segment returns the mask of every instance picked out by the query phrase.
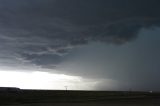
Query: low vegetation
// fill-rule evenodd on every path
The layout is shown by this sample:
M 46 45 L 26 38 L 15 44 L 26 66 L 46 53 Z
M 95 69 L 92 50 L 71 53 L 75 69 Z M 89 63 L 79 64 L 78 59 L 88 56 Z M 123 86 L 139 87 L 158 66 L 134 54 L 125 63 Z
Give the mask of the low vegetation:
M 137 92 L 119 91 L 65 91 L 61 90 L 63 91 L 41 90 L 18 90 L 20 91 L 4 92 L 4 91 L 0 93 L 0 104 L 15 104 L 19 103 L 23 104 L 28 103 L 87 103 L 85 102 L 90 103 L 96 102 L 100 103 L 121 102 L 145 102 L 143 101 L 153 102 L 152 99 L 160 101 L 160 93 L 156 92 Z

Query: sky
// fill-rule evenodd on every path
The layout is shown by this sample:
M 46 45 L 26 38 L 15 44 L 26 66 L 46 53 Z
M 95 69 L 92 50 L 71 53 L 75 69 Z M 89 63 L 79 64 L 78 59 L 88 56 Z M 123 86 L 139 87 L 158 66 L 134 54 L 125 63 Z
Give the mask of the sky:
M 80 0 L 0 0 L 0 86 L 19 87 L 25 89 L 65 89 L 66 85 L 68 89 L 77 90 L 131 90 L 160 91 L 160 76 L 159 78 L 160 70 L 160 12 L 160 1 L 158 0 Z

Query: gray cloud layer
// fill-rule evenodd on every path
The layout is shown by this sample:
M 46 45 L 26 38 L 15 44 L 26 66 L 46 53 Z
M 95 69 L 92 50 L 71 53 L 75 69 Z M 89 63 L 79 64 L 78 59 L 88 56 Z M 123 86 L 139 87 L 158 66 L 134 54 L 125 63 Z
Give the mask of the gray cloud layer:
M 47 68 L 54 68 L 60 63 L 64 60 L 68 58 L 68 54 L 72 49 L 82 45 L 97 41 L 100 42 L 110 43 L 119 45 L 128 42 L 132 41 L 137 38 L 139 31 L 143 28 L 159 27 L 160 23 L 160 16 L 159 12 L 160 8 L 160 0 L 134 0 L 130 1 L 126 0 L 13 0 L 15 1 L 7 0 L 0 0 L 0 47 L 1 49 L 0 56 L 4 58 L 1 60 L 6 60 L 5 64 L 13 64 L 15 59 L 19 59 L 25 63 L 35 64 L 35 65 Z M 12 57 L 7 60 L 6 57 Z M 0 63 L 3 64 L 3 61 Z
M 39 58 L 51 59 L 53 60 L 46 60 L 49 62 L 58 63 L 61 57 L 57 58 L 58 57 L 53 55 L 62 55 L 68 53 L 69 50 L 79 45 L 86 44 L 91 41 L 99 41 L 109 43 L 122 44 L 126 42 L 130 41 L 136 38 L 138 33 L 141 28 L 146 28 L 155 26 L 159 26 L 160 21 L 159 6 L 160 2 L 157 0 L 140 0 L 142 1 L 136 0 L 132 1 L 122 0 L 84 0 L 48 0 L 16 0 L 12 1 L 4 0 L 0 0 L 0 14 L 1 12 L 0 21 L 0 29 L 1 37 L 0 35 L 1 46 L 2 46 L 19 54 L 25 59 L 30 61 L 35 64 L 39 65 Z M 40 65 L 43 65 L 42 62 Z M 55 60 L 55 62 L 52 61 Z M 46 63 L 43 64 L 46 65 Z

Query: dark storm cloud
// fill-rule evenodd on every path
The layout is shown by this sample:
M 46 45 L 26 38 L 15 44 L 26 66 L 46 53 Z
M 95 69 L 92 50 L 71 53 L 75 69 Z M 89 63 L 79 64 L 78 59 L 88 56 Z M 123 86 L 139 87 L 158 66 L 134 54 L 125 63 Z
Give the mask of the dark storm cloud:
M 149 29 L 142 30 L 139 34 L 139 38 L 137 39 L 133 42 L 124 44 L 124 45 L 119 46 L 111 45 L 107 45 L 103 43 L 93 43 L 83 47 L 78 50 L 78 53 L 76 50 L 76 56 L 72 57 L 60 64 L 62 66 L 61 67 L 57 69 L 60 70 L 66 74 L 69 73 L 73 75 L 79 75 L 84 77 L 96 79 L 96 78 L 101 79 L 105 79 L 96 86 L 97 89 L 106 90 L 106 89 L 115 90 L 129 90 L 130 88 L 133 90 L 159 90 L 160 86 L 159 82 L 160 78 L 158 77 L 159 73 L 160 65 L 160 47 L 159 49 L 160 43 L 160 38 L 159 33 L 160 35 L 160 29 L 158 28 L 155 30 L 147 30 Z
M 51 68 L 52 67 L 53 68 L 60 62 L 62 61 L 63 57 L 61 56 L 50 54 L 39 54 L 41 55 L 33 54 L 23 54 L 24 59 L 26 60 L 30 60 L 31 63 L 34 64 L 41 66 L 41 65 L 45 67 L 42 68 L 48 68 L 46 67 Z
M 159 12 L 160 8 L 159 6 L 160 2 L 159 0 L 136 0 L 132 1 L 124 0 L 16 0 L 12 1 L 6 0 L 0 0 L 0 35 L 1 45 L 8 50 L 1 50 L 3 51 L 16 54 L 15 59 L 17 55 L 21 58 L 30 62 L 31 63 L 45 67 L 49 65 L 56 65 L 62 61 L 64 56 L 72 49 L 78 46 L 86 44 L 93 41 L 98 41 L 108 43 L 119 44 L 123 44 L 132 40 L 136 39 L 138 33 L 142 28 L 146 28 L 155 27 L 160 25 L 160 16 Z

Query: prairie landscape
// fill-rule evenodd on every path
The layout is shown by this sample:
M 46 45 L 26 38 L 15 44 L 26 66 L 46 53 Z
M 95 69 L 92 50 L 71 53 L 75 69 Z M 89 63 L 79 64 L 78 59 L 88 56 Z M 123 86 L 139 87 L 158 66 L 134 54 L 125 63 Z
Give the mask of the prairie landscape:
M 65 91 L 61 90 L 57 91 L 53 90 L 22 90 L 18 91 L 14 91 L 6 92 L 1 93 L 0 98 L 0 106 L 7 106 L 5 105 L 14 106 L 159 106 L 160 104 L 160 93 L 158 92 L 152 92 L 154 93 L 147 92 L 143 92 L 115 91 Z

